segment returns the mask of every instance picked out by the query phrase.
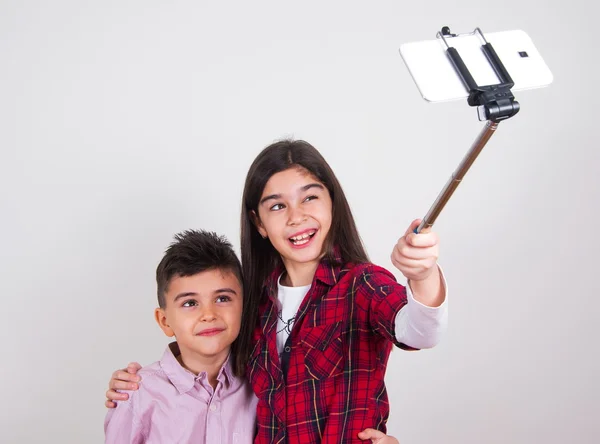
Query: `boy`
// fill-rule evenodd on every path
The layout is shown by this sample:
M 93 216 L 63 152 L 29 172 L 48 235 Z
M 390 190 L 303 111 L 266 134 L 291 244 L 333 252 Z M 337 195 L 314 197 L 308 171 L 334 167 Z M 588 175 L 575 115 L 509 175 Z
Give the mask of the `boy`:
M 257 399 L 243 376 L 245 363 L 237 359 L 236 345 L 242 319 L 243 297 L 241 265 L 231 245 L 225 238 L 209 232 L 189 230 L 175 236 L 175 240 L 166 251 L 156 270 L 157 291 L 159 308 L 155 309 L 155 320 L 167 336 L 177 338 L 166 349 L 161 360 L 139 370 L 138 375 L 143 381 L 138 390 L 127 391 L 128 399 L 120 401 L 115 408 L 108 411 L 105 421 L 106 444 L 172 443 L 249 444 L 254 441 Z M 380 444 L 397 444 L 398 440 L 374 429 L 367 429 L 359 434 L 359 438 Z
M 255 433 L 256 399 L 249 385 L 241 378 L 231 351 L 240 329 L 243 301 L 241 270 L 240 263 L 230 243 L 224 238 L 205 231 L 187 231 L 177 235 L 158 266 L 156 276 L 159 308 L 155 309 L 155 319 L 165 334 L 177 339 L 167 347 L 161 360 L 142 369 L 139 373 L 144 382 L 137 391 L 129 392 L 129 399 L 108 412 L 105 422 L 106 443 L 185 443 L 189 442 L 251 444 Z

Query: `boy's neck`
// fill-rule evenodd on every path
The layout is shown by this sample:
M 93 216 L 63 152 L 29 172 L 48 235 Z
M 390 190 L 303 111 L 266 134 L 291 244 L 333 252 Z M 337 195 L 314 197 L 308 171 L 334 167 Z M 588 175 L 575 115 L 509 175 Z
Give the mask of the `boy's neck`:
M 304 263 L 292 262 L 282 257 L 286 271 L 281 279 L 281 285 L 289 287 L 297 287 L 311 285 L 315 274 L 319 264 L 319 260 Z
M 180 346 L 180 354 L 177 358 L 178 362 L 186 369 L 196 375 L 198 375 L 205 372 L 210 385 L 214 388 L 216 388 L 217 382 L 217 377 L 220 371 L 228 357 L 230 352 L 230 346 L 217 355 L 211 356 L 201 355 L 193 351 L 182 349 Z

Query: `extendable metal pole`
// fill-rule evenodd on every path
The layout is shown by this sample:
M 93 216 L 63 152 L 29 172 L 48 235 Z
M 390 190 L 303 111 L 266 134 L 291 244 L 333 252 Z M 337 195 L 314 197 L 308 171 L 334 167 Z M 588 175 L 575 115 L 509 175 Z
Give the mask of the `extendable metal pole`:
M 465 175 L 497 128 L 499 122 L 495 121 L 487 121 L 485 126 L 474 143 L 440 193 L 419 226 L 413 232 L 418 233 L 426 228 L 430 228 L 434 223 L 444 207 L 458 186 Z

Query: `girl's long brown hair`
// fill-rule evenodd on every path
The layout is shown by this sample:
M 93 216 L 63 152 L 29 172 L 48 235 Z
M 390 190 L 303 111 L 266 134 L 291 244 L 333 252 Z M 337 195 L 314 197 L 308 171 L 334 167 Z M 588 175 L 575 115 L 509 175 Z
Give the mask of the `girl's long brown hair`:
M 357 263 L 368 262 L 368 257 L 358 233 L 354 219 L 342 188 L 331 168 L 316 148 L 303 140 L 281 140 L 267 147 L 257 156 L 250 168 L 246 178 L 242 201 L 241 222 L 241 250 L 245 297 L 238 351 L 236 362 L 240 366 L 246 363 L 252 346 L 252 334 L 259 316 L 258 310 L 263 292 L 263 288 L 266 280 L 276 267 L 282 264 L 280 256 L 268 239 L 263 239 L 254 224 L 252 217 L 253 213 L 258 214 L 258 205 L 267 182 L 274 174 L 296 167 L 306 170 L 327 187 L 332 200 L 332 224 L 324 245 L 325 255 L 330 261 L 334 261 L 334 247 L 338 247 L 342 264 L 350 262 Z

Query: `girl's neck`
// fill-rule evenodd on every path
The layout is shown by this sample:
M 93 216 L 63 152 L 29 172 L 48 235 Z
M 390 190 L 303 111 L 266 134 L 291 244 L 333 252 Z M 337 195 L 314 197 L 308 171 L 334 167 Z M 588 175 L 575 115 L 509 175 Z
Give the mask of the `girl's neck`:
M 281 285 L 289 287 L 297 287 L 311 285 L 319 263 L 319 261 L 313 261 L 305 263 L 290 262 L 283 258 L 282 257 L 286 271 L 280 281 Z

